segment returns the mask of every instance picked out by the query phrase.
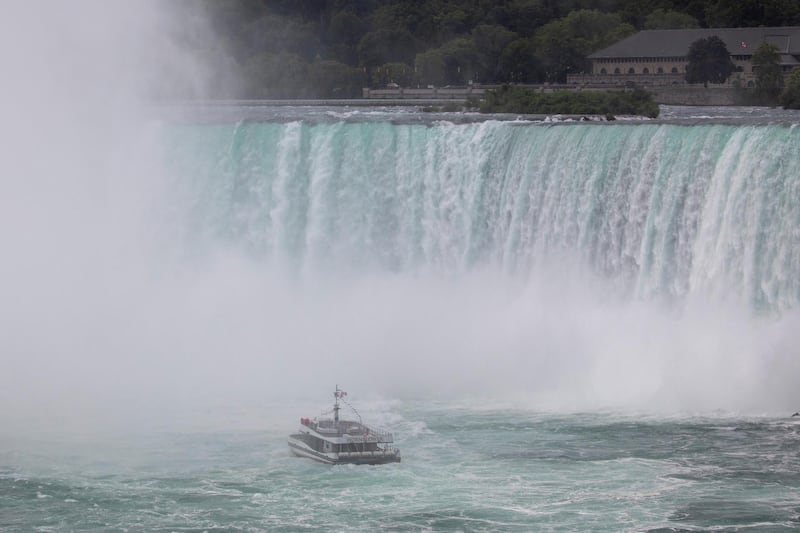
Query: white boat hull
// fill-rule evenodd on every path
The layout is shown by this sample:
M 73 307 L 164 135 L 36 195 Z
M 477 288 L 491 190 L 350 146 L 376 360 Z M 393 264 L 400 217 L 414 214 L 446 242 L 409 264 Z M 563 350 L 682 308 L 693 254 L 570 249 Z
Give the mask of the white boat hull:
M 304 443 L 295 439 L 289 438 L 289 446 L 290 450 L 295 456 L 308 458 L 327 464 L 336 464 L 337 461 L 334 453 L 327 453 L 317 452 Z
M 389 463 L 394 462 L 400 462 L 400 456 L 396 449 L 359 452 L 343 452 L 339 453 L 331 452 L 326 453 L 314 450 L 305 443 L 299 440 L 289 437 L 288 444 L 291 452 L 296 456 L 309 458 L 325 464 L 365 464 L 372 465 Z

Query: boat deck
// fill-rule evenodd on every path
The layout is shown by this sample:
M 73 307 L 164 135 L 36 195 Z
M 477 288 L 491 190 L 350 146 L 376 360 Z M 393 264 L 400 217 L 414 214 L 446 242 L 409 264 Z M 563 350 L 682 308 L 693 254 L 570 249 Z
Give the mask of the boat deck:
M 321 420 L 317 422 L 310 421 L 305 425 L 318 433 L 327 437 L 362 436 L 376 442 L 393 442 L 393 437 L 392 433 L 381 430 L 377 428 L 366 425 L 356 421 L 341 420 L 337 422 L 333 420 Z

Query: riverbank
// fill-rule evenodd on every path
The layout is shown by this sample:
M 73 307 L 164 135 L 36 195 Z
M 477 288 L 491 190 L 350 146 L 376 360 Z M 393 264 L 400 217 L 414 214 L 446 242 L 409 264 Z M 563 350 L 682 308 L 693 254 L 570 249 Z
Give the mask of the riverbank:
M 214 100 L 212 105 L 249 106 L 355 106 L 361 107 L 384 106 L 445 106 L 449 104 L 462 105 L 467 101 L 483 101 L 488 91 L 500 89 L 501 85 L 475 85 L 462 87 L 424 88 L 408 88 L 362 89 L 362 98 L 336 99 L 272 99 L 250 100 Z M 724 87 L 675 86 L 643 86 L 642 88 L 652 95 L 654 102 L 660 105 L 691 106 L 738 106 L 736 89 Z M 544 84 L 542 85 L 513 85 L 543 94 L 547 94 L 562 91 L 586 93 L 630 91 L 630 88 L 609 86 L 586 86 L 570 84 Z
M 362 89 L 362 98 L 373 101 L 396 102 L 391 105 L 415 105 L 404 103 L 408 101 L 423 101 L 427 103 L 418 105 L 440 105 L 445 101 L 462 102 L 468 99 L 484 99 L 488 91 L 500 89 L 501 85 L 473 85 L 464 87 L 396 88 L 372 89 L 366 88 Z M 738 104 L 738 93 L 734 87 L 709 87 L 686 85 L 644 85 L 638 86 L 652 95 L 655 102 L 662 105 L 717 106 L 733 106 Z M 522 87 L 538 93 L 546 94 L 561 91 L 588 93 L 601 92 L 619 92 L 630 91 L 630 87 L 605 84 L 600 85 L 574 84 L 560 84 L 516 85 L 513 87 Z

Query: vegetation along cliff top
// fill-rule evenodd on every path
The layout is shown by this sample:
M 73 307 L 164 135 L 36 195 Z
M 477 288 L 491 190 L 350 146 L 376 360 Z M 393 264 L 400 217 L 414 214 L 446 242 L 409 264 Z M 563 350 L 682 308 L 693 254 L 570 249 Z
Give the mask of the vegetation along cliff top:
M 363 87 L 379 88 L 394 84 L 404 87 L 518 83 L 556 83 L 565 81 L 568 74 L 589 72 L 588 56 L 638 31 L 650 29 L 708 28 L 800 25 L 800 3 L 792 0 L 597 0 L 285 0 L 206 0 L 196 3 L 183 2 L 193 10 L 202 10 L 219 40 L 203 45 L 218 74 L 207 98 L 359 98 Z

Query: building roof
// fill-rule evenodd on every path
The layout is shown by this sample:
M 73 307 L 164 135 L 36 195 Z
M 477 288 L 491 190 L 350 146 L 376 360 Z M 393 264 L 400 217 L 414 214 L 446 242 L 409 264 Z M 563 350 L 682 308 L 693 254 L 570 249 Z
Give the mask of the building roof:
M 790 27 L 726 28 L 664 30 L 645 30 L 639 32 L 589 56 L 590 59 L 634 58 L 651 57 L 686 57 L 693 42 L 699 39 L 716 35 L 724 42 L 731 55 L 750 55 L 765 41 L 776 45 L 784 60 L 786 54 L 793 56 L 800 56 L 800 26 Z

